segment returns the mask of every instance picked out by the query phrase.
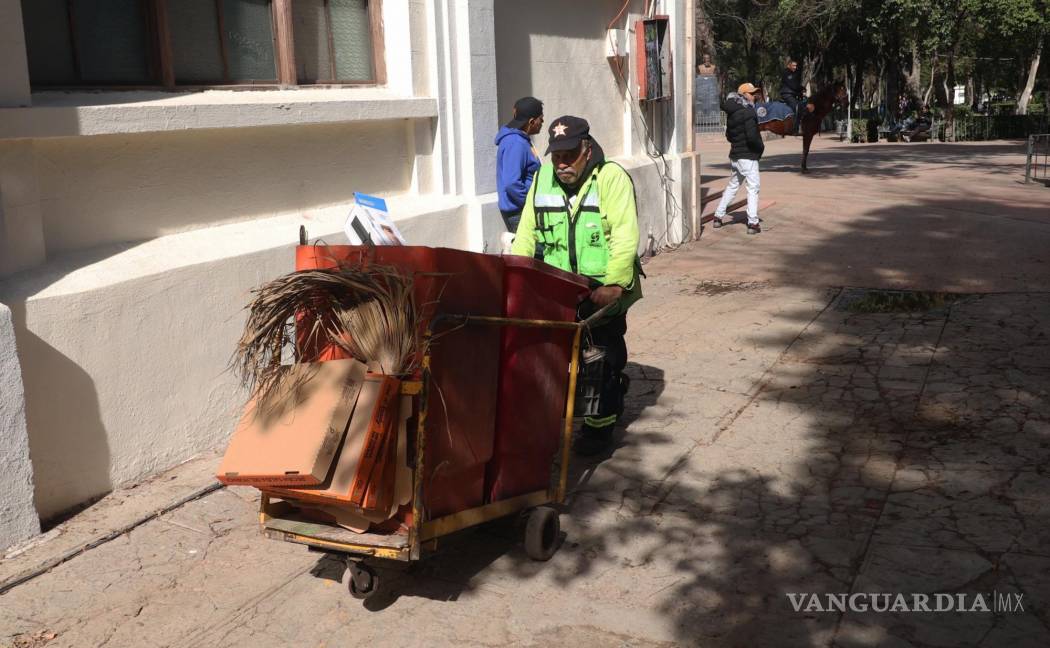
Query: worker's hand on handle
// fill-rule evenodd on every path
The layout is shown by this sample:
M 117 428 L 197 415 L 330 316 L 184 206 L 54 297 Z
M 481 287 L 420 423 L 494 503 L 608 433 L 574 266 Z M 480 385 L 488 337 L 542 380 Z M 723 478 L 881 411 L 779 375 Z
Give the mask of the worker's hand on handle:
M 616 285 L 604 286 L 598 288 L 591 292 L 590 297 L 590 301 L 599 307 L 603 307 L 613 303 L 619 299 L 623 293 L 623 288 Z

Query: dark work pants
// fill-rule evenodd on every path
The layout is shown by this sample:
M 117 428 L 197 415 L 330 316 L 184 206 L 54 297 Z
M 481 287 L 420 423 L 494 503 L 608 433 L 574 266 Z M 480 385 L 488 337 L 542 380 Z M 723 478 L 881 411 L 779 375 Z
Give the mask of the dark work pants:
M 508 231 L 515 234 L 521 218 L 521 212 L 512 212 L 500 211 Z
M 797 96 L 785 93 L 781 95 L 781 100 L 790 107 L 794 115 L 794 120 L 793 124 L 794 132 L 799 133 L 801 117 L 799 110 L 800 101 Z
M 606 348 L 603 368 L 602 383 L 598 415 L 594 417 L 586 417 L 584 422 L 593 427 L 599 427 L 615 423 L 623 407 L 623 393 L 621 383 L 621 375 L 627 363 L 627 352 L 625 337 L 627 328 L 625 312 L 590 331 L 590 339 L 594 345 Z

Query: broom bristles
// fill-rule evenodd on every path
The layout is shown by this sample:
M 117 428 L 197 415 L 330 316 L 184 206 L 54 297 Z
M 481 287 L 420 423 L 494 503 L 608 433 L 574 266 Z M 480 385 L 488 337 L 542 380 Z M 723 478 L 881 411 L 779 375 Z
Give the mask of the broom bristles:
M 412 280 L 391 267 L 371 266 L 368 270 L 347 266 L 334 269 L 297 271 L 268 282 L 254 291 L 255 297 L 248 306 L 249 313 L 244 330 L 231 361 L 231 367 L 239 373 L 243 385 L 264 403 L 280 392 L 287 392 L 283 384 L 289 372 L 281 371 L 282 351 L 291 343 L 295 349 L 296 326 L 309 326 L 300 336 L 304 348 L 311 349 L 332 342 L 362 362 L 378 364 L 384 373 L 401 374 L 413 371 L 421 351 L 419 313 L 415 306 Z M 302 362 L 296 349 L 295 362 Z

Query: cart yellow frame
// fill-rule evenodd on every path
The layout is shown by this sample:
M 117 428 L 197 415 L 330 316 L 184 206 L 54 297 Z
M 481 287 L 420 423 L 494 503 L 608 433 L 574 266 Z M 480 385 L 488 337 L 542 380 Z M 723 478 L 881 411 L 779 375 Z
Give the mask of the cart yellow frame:
M 347 554 L 350 559 L 376 558 L 408 562 L 421 559 L 424 548 L 434 548 L 439 538 L 455 532 L 535 507 L 564 503 L 567 481 L 582 333 L 605 314 L 609 307 L 604 307 L 582 322 L 572 322 L 465 315 L 441 315 L 433 319 L 426 333 L 428 343 L 437 325 L 450 322 L 459 326 L 478 325 L 574 330 L 558 479 L 551 487 L 468 509 L 431 520 L 424 520 L 423 500 L 424 464 L 431 360 L 429 350 L 422 359 L 421 380 L 402 382 L 402 393 L 418 399 L 415 458 L 413 479 L 412 524 L 407 534 L 381 534 L 357 533 L 335 526 L 304 521 L 288 515 L 293 507 L 284 502 L 273 502 L 264 492 L 260 505 L 260 527 L 267 538 L 306 545 L 317 550 Z

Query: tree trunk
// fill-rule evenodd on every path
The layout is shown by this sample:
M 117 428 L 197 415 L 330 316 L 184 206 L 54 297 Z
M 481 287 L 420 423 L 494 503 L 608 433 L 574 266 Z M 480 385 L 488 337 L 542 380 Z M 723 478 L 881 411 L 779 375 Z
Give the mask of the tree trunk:
M 883 92 L 884 64 L 881 64 L 875 79 L 875 81 L 872 102 L 872 107 L 878 110 L 883 104 Z
M 711 55 L 713 60 L 714 58 L 716 51 L 716 43 L 711 22 L 705 10 L 702 2 L 697 2 L 695 8 L 696 19 L 695 22 L 695 39 L 698 46 L 697 61 L 702 61 L 702 55 L 705 53 Z
M 807 97 L 812 96 L 813 93 L 811 85 L 816 74 L 820 67 L 823 58 L 819 54 L 813 57 L 805 56 L 804 59 L 802 74 L 802 81 Z
M 897 121 L 899 117 L 898 105 L 900 92 L 899 89 L 900 69 L 898 57 L 894 55 L 890 57 L 887 65 L 886 86 L 887 113 L 891 121 Z
M 851 95 L 852 101 L 855 102 L 860 99 L 859 107 L 863 108 L 864 104 L 863 88 L 865 64 L 861 62 L 854 67 L 853 74 L 854 74 L 853 79 Z
M 923 104 L 928 106 L 929 105 L 934 92 L 936 77 L 937 79 L 936 58 L 931 63 L 930 80 L 929 84 L 923 96 Z
M 945 90 L 947 101 L 947 107 L 949 111 L 953 110 L 955 97 L 955 87 L 957 82 L 955 68 L 955 58 L 954 52 L 948 57 L 945 81 Z
M 946 79 L 946 96 L 947 100 L 946 115 L 946 141 L 955 141 L 955 97 L 956 75 L 955 64 L 957 44 L 949 54 L 947 64 Z
M 911 50 L 911 69 L 907 79 L 907 85 L 909 94 L 914 97 L 920 97 L 922 93 L 921 78 L 921 59 L 919 53 L 918 42 L 913 42 Z
M 1038 72 L 1043 44 L 1043 40 L 1041 37 L 1031 60 L 1028 72 L 1027 80 L 1021 93 L 1017 100 L 1016 111 L 1016 115 L 1023 115 L 1027 114 L 1028 105 L 1030 101 Z

